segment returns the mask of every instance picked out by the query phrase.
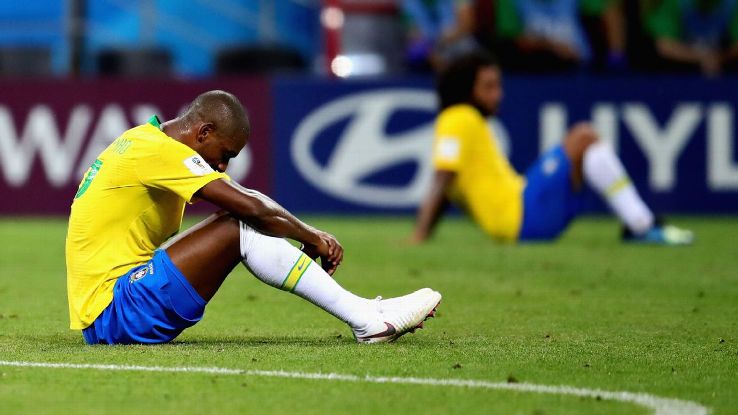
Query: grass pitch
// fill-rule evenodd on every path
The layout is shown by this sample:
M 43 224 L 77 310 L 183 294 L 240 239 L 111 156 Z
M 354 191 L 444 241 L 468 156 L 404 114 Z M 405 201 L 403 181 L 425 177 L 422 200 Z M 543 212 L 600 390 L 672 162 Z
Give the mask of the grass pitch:
M 738 414 L 738 221 L 734 218 L 685 218 L 675 222 L 697 231 L 698 241 L 693 247 L 669 248 L 622 245 L 616 237 L 618 227 L 612 219 L 580 219 L 558 243 L 512 246 L 496 245 L 463 218 L 444 222 L 434 240 L 419 248 L 402 243 L 412 226 L 408 218 L 346 218 L 314 218 L 308 221 L 339 236 L 347 255 L 336 277 L 347 288 L 363 296 L 397 296 L 428 285 L 445 295 L 437 317 L 414 335 L 406 335 L 394 344 L 356 346 L 347 327 L 303 300 L 264 285 L 240 268 L 230 277 L 208 307 L 204 320 L 170 344 L 155 346 L 85 346 L 79 333 L 68 330 L 63 246 L 67 222 L 62 219 L 1 219 L 0 231 L 0 361 L 13 361 L 275 370 L 363 375 L 520 382 L 616 391 L 629 391 L 698 402 L 718 414 Z M 0 366 L 0 414 L 62 413 L 193 413 L 326 413 L 523 414 L 643 414 L 653 412 L 633 404 L 602 399 L 446 386 L 381 384 L 202 373 L 133 372 Z

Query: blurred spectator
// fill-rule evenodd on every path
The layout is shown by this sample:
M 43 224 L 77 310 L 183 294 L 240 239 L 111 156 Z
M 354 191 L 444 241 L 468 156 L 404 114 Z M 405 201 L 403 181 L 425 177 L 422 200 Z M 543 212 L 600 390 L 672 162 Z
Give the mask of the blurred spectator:
M 625 42 L 625 20 L 620 0 L 477 0 L 477 35 L 482 43 L 500 57 L 504 66 L 512 71 L 536 73 L 563 72 L 574 71 L 591 64 L 601 70 L 620 71 L 626 67 Z
M 163 50 L 170 56 L 169 65 L 172 73 L 186 77 L 200 77 L 214 75 L 222 68 L 219 53 L 227 54 L 238 48 L 253 50 L 266 50 L 284 46 L 292 52 L 297 51 L 306 62 L 318 53 L 321 47 L 319 18 L 320 2 L 316 0 L 304 1 L 282 1 L 270 2 L 258 0 L 220 1 L 190 1 L 172 0 L 140 1 L 97 0 L 85 2 L 85 33 L 84 50 L 85 54 L 84 71 L 97 74 L 96 69 L 101 69 L 98 58 L 111 50 L 122 51 L 116 59 L 122 72 L 141 71 L 137 62 L 146 62 L 134 53 L 136 49 Z M 265 53 L 262 57 L 266 60 L 250 67 L 226 64 L 229 71 L 252 70 L 255 65 L 268 69 L 274 66 L 274 61 L 279 60 L 278 51 L 273 54 Z
M 0 1 L 0 76 L 20 76 L 25 77 L 32 76 L 37 77 L 41 76 L 64 75 L 69 71 L 68 24 L 66 13 L 70 8 L 67 2 L 51 0 L 37 0 L 35 1 Z
M 612 73 L 622 72 L 627 69 L 626 40 L 626 20 L 621 0 L 580 0 L 580 11 L 583 24 L 591 44 L 593 53 L 592 60 L 593 67 L 597 71 L 604 71 Z
M 721 73 L 726 67 L 730 70 L 734 70 L 738 59 L 738 0 L 670 0 L 654 1 L 642 1 L 641 11 L 644 24 L 647 32 L 652 38 L 657 57 L 656 62 L 650 62 L 651 69 L 679 72 L 700 72 L 708 76 L 715 76 Z
M 537 73 L 546 72 L 564 72 L 576 70 L 591 60 L 591 48 L 579 16 L 579 0 L 497 0 L 497 15 L 496 33 L 499 41 L 497 52 L 502 59 L 503 65 L 512 70 Z
M 410 70 L 418 71 L 438 70 L 443 67 L 444 63 L 460 55 L 468 52 L 479 47 L 473 36 L 474 24 L 474 2 L 470 0 L 402 0 L 401 4 L 403 13 L 406 20 L 408 37 L 406 56 Z

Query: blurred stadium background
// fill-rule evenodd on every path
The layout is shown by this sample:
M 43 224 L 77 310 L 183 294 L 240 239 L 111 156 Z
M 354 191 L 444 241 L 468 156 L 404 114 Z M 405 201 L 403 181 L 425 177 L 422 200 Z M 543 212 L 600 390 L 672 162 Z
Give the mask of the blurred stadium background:
M 387 412 L 387 401 L 396 413 L 634 414 L 648 409 L 600 398 L 600 392 L 621 390 L 698 402 L 710 409 L 682 413 L 735 414 L 738 407 L 737 269 L 738 151 L 736 147 L 738 0 L 703 0 L 10 0 L 0 1 L 0 196 L 0 413 L 174 413 L 340 413 L 373 414 Z M 85 348 L 80 334 L 67 329 L 63 244 L 69 207 L 81 177 L 97 155 L 125 129 L 146 121 L 152 113 L 170 120 L 197 94 L 216 87 L 234 92 L 249 110 L 253 126 L 251 144 L 228 168 L 233 179 L 269 194 L 293 212 L 319 215 L 308 220 L 338 236 L 348 253 L 338 280 L 360 295 L 398 295 L 425 284 L 444 292 L 444 306 L 427 330 L 386 347 L 357 348 L 341 323 L 304 302 L 262 285 L 239 267 L 209 306 L 206 321 L 186 331 L 175 343 L 155 347 Z M 522 172 L 542 151 L 558 142 L 572 123 L 587 119 L 615 146 L 647 202 L 661 213 L 694 215 L 675 219 L 697 233 L 696 245 L 682 250 L 623 245 L 614 237 L 615 219 L 588 218 L 577 222 L 558 244 L 497 246 L 466 220 L 449 220 L 432 242 L 418 248 L 402 245 L 431 172 L 430 157 L 435 100 L 432 73 L 455 55 L 476 47 L 492 49 L 505 69 L 505 101 L 491 127 L 515 166 Z M 62 362 L 176 367 L 217 367 L 443 379 L 472 379 L 595 388 L 595 398 L 411 386 L 375 385 L 196 374 L 42 370 L 11 366 L 18 362 Z M 593 196 L 590 212 L 605 212 Z M 198 216 L 210 208 L 199 203 L 193 210 Z
M 417 206 L 430 174 L 429 153 L 434 110 L 433 71 L 455 55 L 472 48 L 489 48 L 500 58 L 506 74 L 506 100 L 492 127 L 517 168 L 522 171 L 543 150 L 559 141 L 568 125 L 580 120 L 591 120 L 605 138 L 614 143 L 648 202 L 661 212 L 738 214 L 738 160 L 735 124 L 738 17 L 736 1 L 524 0 L 225 0 L 214 2 L 195 0 L 42 0 L 0 3 L 0 190 L 4 194 L 0 214 L 65 214 L 80 178 L 97 153 L 128 127 L 141 123 L 152 113 L 171 119 L 195 94 L 214 87 L 236 92 L 250 112 L 255 130 L 250 148 L 230 167 L 233 178 L 273 195 L 290 210 L 315 213 L 409 213 Z M 592 199 L 592 211 L 604 209 Z

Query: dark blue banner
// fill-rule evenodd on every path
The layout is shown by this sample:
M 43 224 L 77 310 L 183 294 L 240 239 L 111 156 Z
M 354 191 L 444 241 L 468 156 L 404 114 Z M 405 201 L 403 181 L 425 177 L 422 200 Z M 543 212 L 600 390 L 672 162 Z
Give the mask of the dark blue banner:
M 735 121 L 738 80 L 668 79 L 599 79 L 587 78 L 541 79 L 507 78 L 505 82 L 505 96 L 498 119 L 490 122 L 502 146 L 509 153 L 514 166 L 522 172 L 547 148 L 560 142 L 569 127 L 579 121 L 591 121 L 603 137 L 613 143 L 645 200 L 658 212 L 738 213 L 738 158 Z M 430 152 L 436 103 L 431 81 L 427 79 L 391 82 L 353 82 L 306 79 L 277 79 L 274 83 L 273 129 L 276 141 L 274 159 L 275 197 L 289 209 L 304 212 L 401 212 L 414 210 L 425 192 L 431 175 Z M 601 209 L 601 204 L 593 202 L 592 209 Z

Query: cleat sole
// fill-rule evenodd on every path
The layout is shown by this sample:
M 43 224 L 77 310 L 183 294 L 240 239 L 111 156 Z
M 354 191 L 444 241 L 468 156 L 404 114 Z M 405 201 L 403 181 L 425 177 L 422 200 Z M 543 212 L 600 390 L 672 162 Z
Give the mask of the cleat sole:
M 394 342 L 403 335 L 407 333 L 414 333 L 418 329 L 424 329 L 424 323 L 429 317 L 434 317 L 437 309 L 440 304 L 440 300 L 433 308 L 418 325 L 414 327 L 403 332 L 399 333 L 387 342 Z

